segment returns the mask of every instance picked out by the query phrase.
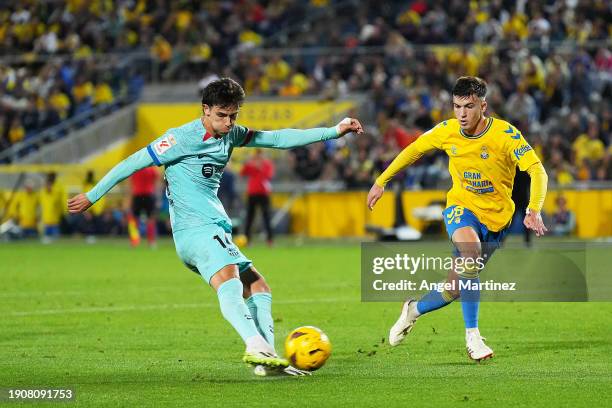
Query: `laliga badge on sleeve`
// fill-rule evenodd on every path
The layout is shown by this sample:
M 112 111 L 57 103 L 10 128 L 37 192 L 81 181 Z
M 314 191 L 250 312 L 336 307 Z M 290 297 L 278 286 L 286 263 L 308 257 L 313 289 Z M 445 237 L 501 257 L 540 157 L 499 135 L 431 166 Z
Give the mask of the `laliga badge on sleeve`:
M 160 155 L 164 153 L 171 148 L 177 143 L 175 138 L 173 134 L 168 134 L 168 135 L 164 137 L 160 140 L 154 145 L 155 151 L 158 155 Z

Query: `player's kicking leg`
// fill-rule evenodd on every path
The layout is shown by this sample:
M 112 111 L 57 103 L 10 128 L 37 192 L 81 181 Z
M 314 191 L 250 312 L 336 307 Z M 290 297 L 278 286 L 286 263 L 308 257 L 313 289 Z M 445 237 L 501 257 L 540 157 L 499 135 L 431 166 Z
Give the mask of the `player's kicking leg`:
M 401 343 L 410 332 L 419 316 L 436 310 L 446 306 L 455 300 L 459 295 L 458 291 L 451 291 L 445 290 L 441 292 L 436 290 L 432 290 L 423 296 L 417 301 L 411 299 L 407 300 L 402 306 L 400 316 L 390 330 L 389 337 L 389 345 L 395 346 Z M 445 223 L 448 233 L 451 240 L 457 224 L 454 218 L 455 214 L 463 215 L 463 209 L 461 206 L 461 211 L 456 211 L 455 206 L 451 206 L 444 211 L 444 219 L 449 221 Z M 454 280 L 453 272 L 451 269 L 447 282 Z M 465 216 L 463 219 L 456 221 L 465 222 Z
M 415 324 L 417 319 L 423 314 L 439 309 L 449 304 L 458 297 L 458 292 L 453 292 L 446 290 L 440 292 L 436 290 L 432 290 L 426 294 L 417 301 L 413 299 L 409 299 L 403 303 L 400 315 L 395 323 L 391 328 L 389 334 L 389 345 L 394 346 L 400 344 L 411 331 Z M 449 277 L 448 281 L 452 280 L 452 276 L 449 272 Z
M 243 285 L 243 297 L 259 333 L 263 336 L 274 352 L 274 346 L 275 342 L 274 335 L 274 322 L 272 316 L 272 298 L 271 291 L 264 278 L 251 264 L 239 265 L 240 269 L 240 279 Z M 290 366 L 283 366 L 273 367 L 256 364 L 253 373 L 259 376 L 282 375 L 302 376 L 312 374 L 308 372 L 300 370 Z
M 462 301 L 462 309 L 466 330 L 466 348 L 471 359 L 479 361 L 493 356 L 493 352 L 484 342 L 478 330 L 478 316 L 480 297 L 480 290 L 473 284 L 479 284 L 478 272 L 480 268 L 476 266 L 459 270 L 456 262 L 454 269 L 450 271 L 446 282 L 453 282 L 455 290 L 440 292 L 433 290 L 424 295 L 419 301 L 409 300 L 403 304 L 401 315 L 390 331 L 389 338 L 390 345 L 394 346 L 400 343 L 412 329 L 417 319 L 421 315 L 444 307 L 461 295 Z M 477 230 L 481 230 L 479 221 L 471 212 L 463 207 L 451 206 L 444 211 L 447 231 L 457 250 L 455 255 L 459 261 L 468 258 L 476 259 L 482 252 L 480 239 Z M 465 285 L 459 285 L 460 281 Z
M 480 268 L 475 260 L 483 255 L 482 247 L 480 239 L 475 230 L 471 227 L 464 227 L 456 230 L 453 234 L 452 239 L 460 255 L 459 259 L 463 260 L 461 267 L 455 266 L 459 280 L 462 284 L 459 286 L 461 299 L 462 310 L 466 331 L 465 337 L 466 341 L 466 349 L 469 357 L 474 360 L 479 361 L 493 357 L 493 350 L 484 343 L 484 339 L 480 334 L 478 327 L 478 320 L 480 297 L 480 291 L 477 285 L 480 283 L 479 276 Z
M 249 364 L 283 368 L 288 366 L 288 361 L 283 358 L 279 358 L 274 349 L 262 335 L 258 330 L 253 317 L 243 299 L 243 293 L 244 287 L 239 277 L 238 269 L 237 265 L 227 265 L 213 275 L 210 281 L 210 285 L 216 290 L 219 300 L 221 311 L 225 319 L 232 325 L 242 338 L 246 345 L 246 350 L 244 354 L 243 361 Z

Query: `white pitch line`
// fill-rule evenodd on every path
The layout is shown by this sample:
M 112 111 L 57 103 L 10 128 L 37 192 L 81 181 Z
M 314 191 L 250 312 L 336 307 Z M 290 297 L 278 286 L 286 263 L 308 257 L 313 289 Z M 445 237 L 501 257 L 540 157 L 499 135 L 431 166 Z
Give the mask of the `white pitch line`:
M 47 297 L 58 296 L 88 296 L 92 293 L 88 291 L 34 291 L 30 292 L 26 291 L 21 291 L 19 292 L 0 292 L 0 299 L 5 298 L 17 298 L 42 297 L 49 296 Z M 180 287 L 176 287 L 159 286 L 155 287 L 130 287 L 122 288 L 122 292 L 136 292 L 179 291 L 183 291 L 190 290 Z M 96 291 L 99 293 L 102 291 L 106 292 L 115 291 L 113 288 L 105 288 Z
M 57 290 L 55 291 L 26 291 L 0 292 L 0 299 L 23 298 L 37 297 L 68 296 L 90 296 L 91 292 L 89 291 L 73 291 Z M 183 292 L 190 291 L 195 292 L 201 290 L 192 286 L 186 287 L 174 287 L 162 286 L 142 287 L 134 286 L 132 287 L 126 287 L 122 288 L 122 292 L 134 292 L 138 293 L 145 292 L 175 292 L 179 291 Z M 318 289 L 323 289 L 332 287 L 336 288 L 337 284 L 318 284 L 310 287 Z M 114 291 L 117 289 L 111 288 L 104 288 L 100 289 L 96 289 L 97 293 Z
M 54 309 L 30 311 L 21 311 L 8 313 L 11 316 L 22 316 L 45 315 L 67 314 L 80 313 L 101 313 L 99 312 L 107 313 L 121 312 L 128 311 L 141 311 L 167 309 L 192 308 L 200 308 L 211 307 L 211 304 L 199 303 L 201 304 L 170 304 L 131 306 L 118 306 L 96 307 L 65 309 Z
M 121 312 L 176 309 L 207 308 L 218 308 L 218 303 L 192 303 L 190 304 L 169 304 L 147 305 L 115 306 L 78 308 L 66 309 L 53 309 L 29 311 L 16 311 L 8 313 L 9 316 L 15 317 L 52 315 L 88 313 L 112 313 Z M 337 298 L 319 299 L 315 300 L 311 299 L 297 300 L 276 301 L 275 304 L 291 304 L 314 303 L 334 303 L 343 302 L 360 301 L 358 297 L 354 298 Z
M 48 296 L 65 296 L 80 295 L 85 294 L 85 292 L 79 291 L 43 291 L 39 292 L 6 292 L 0 293 L 0 299 L 21 298 L 39 297 Z

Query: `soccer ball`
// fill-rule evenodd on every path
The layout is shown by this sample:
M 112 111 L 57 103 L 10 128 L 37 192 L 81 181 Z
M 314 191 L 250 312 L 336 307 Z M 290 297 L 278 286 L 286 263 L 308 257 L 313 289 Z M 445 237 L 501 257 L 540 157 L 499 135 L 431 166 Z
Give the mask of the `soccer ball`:
M 238 236 L 233 237 L 233 240 L 234 244 L 240 248 L 244 248 L 247 246 L 248 242 L 248 240 L 246 236 L 242 234 L 236 235 Z
M 302 370 L 314 371 L 323 366 L 330 355 L 331 351 L 331 344 L 328 337 L 324 332 L 317 328 L 312 326 L 304 326 L 295 329 L 289 334 L 285 342 L 285 353 L 292 366 Z

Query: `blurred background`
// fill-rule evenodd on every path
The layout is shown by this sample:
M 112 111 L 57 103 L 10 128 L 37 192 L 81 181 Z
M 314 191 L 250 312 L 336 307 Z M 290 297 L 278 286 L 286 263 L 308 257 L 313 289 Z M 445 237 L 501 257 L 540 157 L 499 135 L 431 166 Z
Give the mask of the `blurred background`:
M 84 215 L 67 215 L 65 198 L 91 188 L 113 165 L 171 128 L 200 116 L 200 90 L 217 77 L 232 77 L 242 84 L 248 96 L 237 123 L 254 129 L 301 128 L 333 125 L 346 116 L 359 117 L 367 132 L 288 151 L 237 149 L 226 169 L 219 194 L 233 220 L 237 242 L 263 239 L 271 245 L 280 234 L 311 238 L 369 237 L 415 240 L 430 237 L 445 239 L 441 213 L 450 183 L 445 153 L 427 156 L 396 178 L 374 212 L 368 212 L 364 200 L 375 178 L 399 152 L 435 124 L 453 116 L 450 91 L 458 75 L 477 75 L 489 82 L 488 113 L 512 122 L 533 146 L 549 173 L 549 191 L 544 211 L 551 234 L 592 239 L 612 237 L 611 95 L 612 91 L 612 3 L 603 0 L 491 1 L 390 1 L 272 0 L 268 1 L 54 0 L 0 2 L 0 234 L 3 240 L 40 239 L 47 244 L 62 236 L 84 237 L 89 243 L 106 236 L 129 236 L 134 246 L 145 236 L 153 247 L 156 235 L 169 235 L 168 204 L 163 193 L 163 168 L 125 181 Z M 521 222 L 530 178 L 518 171 L 514 196 L 518 206 L 512 231 L 524 235 Z

